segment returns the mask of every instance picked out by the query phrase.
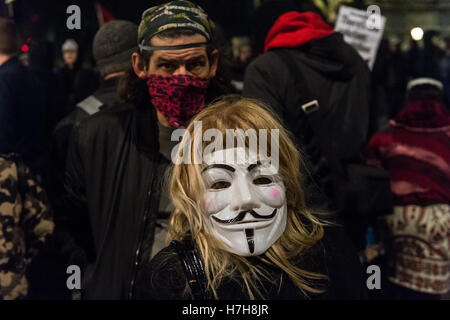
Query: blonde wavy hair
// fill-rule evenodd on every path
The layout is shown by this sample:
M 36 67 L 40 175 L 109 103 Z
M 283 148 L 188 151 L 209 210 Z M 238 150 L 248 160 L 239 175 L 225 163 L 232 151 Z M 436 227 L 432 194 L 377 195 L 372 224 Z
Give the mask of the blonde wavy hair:
M 311 293 L 319 293 L 324 291 L 311 285 L 314 280 L 325 279 L 327 276 L 298 268 L 293 261 L 303 254 L 323 237 L 323 226 L 327 224 L 312 210 L 306 206 L 304 190 L 302 184 L 302 171 L 303 163 L 300 153 L 287 132 L 269 109 L 260 102 L 237 96 L 225 96 L 210 105 L 194 117 L 187 128 L 180 145 L 178 156 L 182 157 L 182 150 L 189 146 L 194 152 L 189 153 L 193 164 L 195 147 L 204 149 L 208 142 L 196 143 L 188 137 L 194 137 L 194 121 L 202 121 L 202 132 L 212 128 L 219 129 L 225 141 L 226 129 L 241 129 L 245 131 L 249 129 L 279 129 L 279 174 L 283 180 L 286 189 L 287 209 L 287 220 L 285 232 L 265 253 L 261 258 L 264 262 L 277 266 L 285 272 L 296 286 L 306 296 Z M 201 175 L 202 165 L 181 163 L 173 166 L 170 183 L 170 194 L 175 208 L 171 216 L 168 236 L 169 240 L 181 240 L 191 237 L 196 244 L 204 261 L 208 289 L 217 300 L 217 290 L 224 278 L 242 279 L 249 295 L 250 299 L 264 298 L 264 293 L 258 288 L 262 278 L 270 280 L 266 272 L 252 264 L 246 257 L 236 255 L 227 251 L 222 243 L 209 231 L 211 226 L 203 204 L 202 197 L 206 189 Z M 268 130 L 268 150 L 270 150 L 270 130 Z

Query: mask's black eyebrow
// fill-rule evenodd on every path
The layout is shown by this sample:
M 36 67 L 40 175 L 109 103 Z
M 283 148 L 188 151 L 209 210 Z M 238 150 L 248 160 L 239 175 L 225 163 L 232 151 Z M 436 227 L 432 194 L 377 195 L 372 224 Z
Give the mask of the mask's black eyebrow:
M 202 173 L 206 171 L 207 170 L 214 168 L 219 168 L 227 170 L 233 172 L 235 172 L 235 169 L 232 167 L 228 165 L 224 164 L 213 164 L 206 167 L 202 170 Z
M 249 172 L 251 171 L 262 164 L 261 161 L 257 161 L 256 163 L 252 164 L 247 167 L 247 171 Z

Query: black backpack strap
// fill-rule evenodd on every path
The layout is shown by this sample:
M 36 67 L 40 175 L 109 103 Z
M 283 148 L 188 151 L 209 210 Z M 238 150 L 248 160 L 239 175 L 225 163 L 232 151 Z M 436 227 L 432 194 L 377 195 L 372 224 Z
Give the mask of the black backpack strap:
M 299 99 L 300 107 L 307 118 L 313 130 L 316 131 L 319 129 L 320 122 L 315 119 L 319 117 L 312 116 L 319 113 L 320 107 L 319 102 L 314 94 L 312 94 L 305 77 L 295 62 L 293 57 L 287 49 L 277 49 L 271 51 L 280 57 L 282 61 L 288 68 L 291 71 L 289 76 L 293 77 L 295 81 L 295 85 L 298 89 L 301 94 L 298 99 Z
M 181 262 L 189 285 L 193 296 L 195 300 L 203 300 L 207 299 L 206 294 L 206 275 L 204 269 L 204 264 L 202 259 L 193 241 L 189 239 L 182 242 L 173 240 L 170 245 L 175 249 Z
M 319 133 L 323 125 L 323 113 L 327 113 L 323 106 L 321 106 L 316 96 L 311 91 L 305 76 L 296 63 L 290 49 L 275 49 L 270 51 L 278 56 L 281 61 L 288 67 L 289 72 L 289 76 L 294 78 L 295 87 L 299 93 L 297 100 L 302 113 L 307 120 L 306 125 L 302 130 L 303 134 L 307 141 L 302 141 L 302 147 L 310 157 L 316 171 L 317 176 L 321 177 L 323 188 L 329 191 L 333 182 L 331 176 L 331 171 L 338 172 L 342 170 L 333 162 L 333 157 L 324 146 L 328 145 L 329 141 L 325 141 L 323 137 Z
M 314 145 L 319 146 L 320 150 L 318 151 L 326 158 L 330 158 L 330 156 L 324 148 L 330 141 L 322 141 L 323 137 L 319 133 L 324 124 L 323 123 L 323 113 L 326 112 L 320 104 L 316 95 L 312 93 L 309 87 L 305 76 L 296 63 L 295 63 L 294 58 L 289 49 L 277 49 L 270 51 L 277 55 L 280 59 L 288 68 L 289 72 L 289 76 L 294 78 L 295 87 L 299 93 L 297 97 L 298 105 L 299 108 L 307 120 L 307 127 L 302 130 L 309 141 L 303 141 L 304 144 Z

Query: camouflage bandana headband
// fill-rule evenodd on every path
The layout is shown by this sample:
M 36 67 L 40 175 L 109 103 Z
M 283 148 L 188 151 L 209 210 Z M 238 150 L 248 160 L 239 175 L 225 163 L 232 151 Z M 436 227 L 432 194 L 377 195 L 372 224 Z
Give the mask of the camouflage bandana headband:
M 141 50 L 175 50 L 194 47 L 207 46 L 209 41 L 211 41 L 215 26 L 206 13 L 201 7 L 189 1 L 177 0 L 147 9 L 143 14 L 138 31 L 138 43 Z M 181 46 L 166 46 L 162 47 L 156 46 L 146 46 L 151 38 L 155 35 L 163 31 L 176 28 L 185 28 L 190 29 L 204 36 L 208 42 L 183 45 Z

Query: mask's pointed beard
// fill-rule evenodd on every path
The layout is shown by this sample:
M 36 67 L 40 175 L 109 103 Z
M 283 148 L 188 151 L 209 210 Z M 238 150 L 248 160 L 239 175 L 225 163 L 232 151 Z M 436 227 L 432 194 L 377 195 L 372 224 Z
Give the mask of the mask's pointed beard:
M 246 236 L 249 249 L 250 253 L 253 254 L 254 252 L 254 229 L 245 229 Z

